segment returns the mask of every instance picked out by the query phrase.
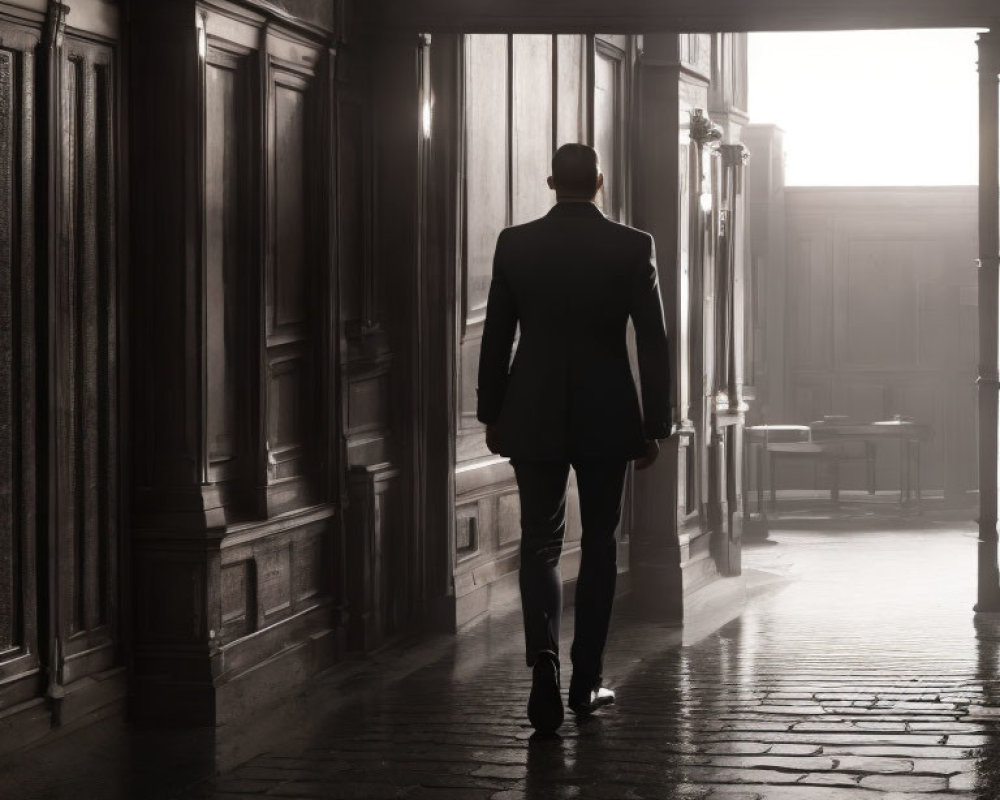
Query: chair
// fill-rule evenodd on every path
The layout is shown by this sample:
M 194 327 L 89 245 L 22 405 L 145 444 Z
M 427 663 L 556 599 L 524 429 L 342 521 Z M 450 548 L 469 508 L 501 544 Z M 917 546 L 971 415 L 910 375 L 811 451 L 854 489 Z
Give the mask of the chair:
M 809 426 L 784 424 L 761 424 L 744 427 L 744 433 L 746 437 L 744 476 L 744 508 L 749 511 L 749 491 L 748 487 L 751 463 L 754 468 L 756 494 L 757 498 L 757 514 L 766 515 L 764 504 L 765 480 L 765 463 L 769 444 L 807 442 L 810 438 Z

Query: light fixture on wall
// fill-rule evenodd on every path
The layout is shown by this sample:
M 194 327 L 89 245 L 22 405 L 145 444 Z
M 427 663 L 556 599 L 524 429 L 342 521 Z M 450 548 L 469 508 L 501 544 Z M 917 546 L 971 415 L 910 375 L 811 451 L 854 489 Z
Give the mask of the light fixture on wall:
M 200 59 L 205 59 L 207 54 L 207 38 L 204 18 L 199 18 L 197 26 L 198 54 Z
M 424 138 L 429 139 L 432 131 L 432 105 L 430 97 L 425 97 L 422 103 L 421 110 L 421 127 Z
M 430 34 L 421 34 L 418 38 L 419 68 L 419 100 L 420 128 L 424 139 L 430 139 L 432 131 L 433 113 L 433 96 L 431 86 L 431 63 L 430 58 L 432 38 Z

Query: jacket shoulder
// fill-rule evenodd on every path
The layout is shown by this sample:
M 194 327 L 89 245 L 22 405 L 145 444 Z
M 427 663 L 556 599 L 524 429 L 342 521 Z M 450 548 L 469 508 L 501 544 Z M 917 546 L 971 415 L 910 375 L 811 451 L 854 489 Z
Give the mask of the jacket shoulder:
M 640 229 L 606 218 L 606 224 L 615 241 L 619 241 L 622 250 L 631 254 L 634 258 L 642 260 L 653 257 L 655 247 L 652 235 Z
M 615 230 L 617 234 L 638 244 L 643 244 L 652 242 L 652 235 L 645 231 L 628 225 L 609 218 L 605 218 L 605 222 Z

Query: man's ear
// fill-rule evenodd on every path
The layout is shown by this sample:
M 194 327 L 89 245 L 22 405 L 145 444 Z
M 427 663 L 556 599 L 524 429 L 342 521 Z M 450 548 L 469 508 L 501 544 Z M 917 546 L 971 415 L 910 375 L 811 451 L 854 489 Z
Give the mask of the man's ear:
M 555 190 L 555 187 L 554 182 L 552 176 L 547 177 L 547 185 L 550 190 Z
M 601 190 L 604 184 L 604 177 L 603 173 L 599 172 L 597 178 L 596 188 L 595 195 Z

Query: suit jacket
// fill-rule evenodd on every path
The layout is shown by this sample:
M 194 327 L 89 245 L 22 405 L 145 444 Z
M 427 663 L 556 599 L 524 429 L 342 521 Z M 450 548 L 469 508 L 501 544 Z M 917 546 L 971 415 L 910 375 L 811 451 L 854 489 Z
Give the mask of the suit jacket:
M 497 241 L 478 374 L 478 420 L 499 425 L 501 454 L 517 460 L 571 460 L 579 458 L 636 458 L 645 454 L 645 440 L 667 438 L 671 427 L 671 371 L 651 235 L 607 219 L 593 203 L 561 201 L 545 217 L 503 230 Z M 626 332 L 631 317 L 636 333 L 642 400 L 641 409 L 629 363 Z M 521 333 L 512 365 L 510 359 L 518 324 Z

